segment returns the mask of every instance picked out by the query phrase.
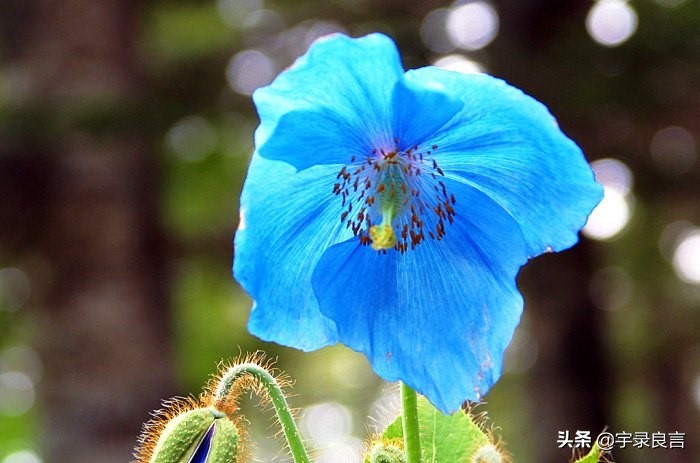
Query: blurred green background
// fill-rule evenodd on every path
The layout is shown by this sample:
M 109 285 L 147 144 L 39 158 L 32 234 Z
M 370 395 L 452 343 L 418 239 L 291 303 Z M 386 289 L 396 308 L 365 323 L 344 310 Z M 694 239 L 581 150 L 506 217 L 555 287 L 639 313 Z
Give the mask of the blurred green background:
M 160 0 L 1 0 L 0 9 L 0 463 L 127 462 L 141 425 L 166 397 L 197 394 L 220 360 L 262 349 L 296 380 L 291 404 L 305 408 L 301 431 L 317 444 L 316 462 L 358 462 L 364 440 L 391 417 L 397 388 L 380 382 L 361 356 L 339 346 L 308 354 L 258 341 L 245 331 L 250 301 L 230 277 L 233 233 L 237 224 L 237 204 L 258 121 L 249 95 L 293 62 L 315 38 L 338 30 L 355 36 L 379 30 L 395 38 L 407 69 L 432 64 L 466 72 L 486 72 L 501 77 L 547 104 L 565 131 L 581 145 L 606 189 L 606 198 L 590 220 L 580 245 L 562 254 L 542 256 L 525 267 L 518 282 L 526 297 L 525 316 L 508 351 L 504 376 L 478 410 L 488 412 L 516 462 L 565 462 L 573 451 L 558 446 L 558 432 L 588 431 L 685 433 L 683 449 L 614 449 L 616 462 L 700 462 L 700 163 L 697 159 L 700 130 L 700 2 L 696 0 L 578 1 L 535 0 L 419 1 L 397 0 Z M 285 450 L 275 440 L 271 412 L 260 413 L 255 397 L 244 403 L 253 441 L 252 461 L 289 461 Z

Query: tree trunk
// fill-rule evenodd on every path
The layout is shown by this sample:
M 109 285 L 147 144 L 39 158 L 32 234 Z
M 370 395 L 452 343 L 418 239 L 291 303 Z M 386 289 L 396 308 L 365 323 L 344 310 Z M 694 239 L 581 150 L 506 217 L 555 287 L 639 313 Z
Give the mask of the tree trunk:
M 133 42 L 136 36 L 136 4 L 126 0 L 38 0 L 22 3 L 22 23 L 10 57 L 23 82 L 14 95 L 17 112 L 32 126 L 25 136 L 17 132 L 3 161 L 4 170 L 21 164 L 23 174 L 13 182 L 16 207 L 33 206 L 33 211 L 16 210 L 18 218 L 29 213 L 33 221 L 17 219 L 18 232 L 28 234 L 26 246 L 38 247 L 42 264 L 30 269 L 37 297 L 38 344 L 46 369 L 40 388 L 44 420 L 42 434 L 46 462 L 107 463 L 128 461 L 142 422 L 148 418 L 148 412 L 157 406 L 164 390 L 173 390 L 168 336 L 170 332 L 163 241 L 159 227 L 157 203 L 158 183 L 148 137 L 114 122 L 137 101 L 140 85 Z M 31 193 L 37 187 L 42 194 Z

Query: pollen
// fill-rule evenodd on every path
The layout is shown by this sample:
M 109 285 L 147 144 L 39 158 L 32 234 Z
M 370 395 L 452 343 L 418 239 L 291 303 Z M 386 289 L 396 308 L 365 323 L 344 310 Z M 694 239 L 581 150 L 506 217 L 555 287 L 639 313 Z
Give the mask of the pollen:
M 383 224 L 379 225 L 375 225 L 370 228 L 369 233 L 371 241 L 371 247 L 375 250 L 383 250 L 393 248 L 397 243 L 397 239 L 391 224 Z
M 349 163 L 343 166 L 337 174 L 332 193 L 340 198 L 341 211 L 339 217 L 341 222 L 358 237 L 362 245 L 370 245 L 373 250 L 384 252 L 393 249 L 402 253 L 413 249 L 428 239 L 439 241 L 444 237 L 456 214 L 456 199 L 454 194 L 450 193 L 444 180 L 445 175 L 434 156 L 439 147 L 435 145 L 423 147 L 417 145 L 407 148 L 400 148 L 399 141 L 395 139 L 392 149 L 377 148 L 366 154 L 352 156 Z

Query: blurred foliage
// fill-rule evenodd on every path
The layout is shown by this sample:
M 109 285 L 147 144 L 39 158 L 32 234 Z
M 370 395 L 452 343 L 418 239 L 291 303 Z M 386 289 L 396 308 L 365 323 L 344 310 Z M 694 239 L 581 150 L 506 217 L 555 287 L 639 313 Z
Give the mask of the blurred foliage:
M 203 3 L 182 3 L 175 2 L 152 9 L 145 16 L 143 38 L 144 49 L 152 56 L 163 61 L 177 61 L 191 59 L 195 59 L 218 52 L 230 52 L 231 44 L 236 42 L 238 31 L 228 27 L 221 20 L 216 4 L 212 2 Z

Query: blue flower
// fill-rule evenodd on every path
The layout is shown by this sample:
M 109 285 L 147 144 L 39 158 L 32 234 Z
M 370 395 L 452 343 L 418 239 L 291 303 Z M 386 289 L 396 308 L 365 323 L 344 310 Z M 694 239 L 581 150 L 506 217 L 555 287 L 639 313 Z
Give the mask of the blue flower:
M 241 197 L 241 222 L 235 238 L 234 275 L 254 300 L 248 330 L 262 339 L 309 351 L 340 342 L 366 355 L 376 373 L 388 381 L 401 380 L 421 393 L 443 412 L 456 410 L 465 399 L 478 400 L 501 375 L 503 353 L 521 316 L 523 301 L 514 281 L 521 266 L 531 257 L 572 247 L 589 213 L 603 194 L 579 148 L 562 133 L 545 106 L 500 80 L 486 75 L 467 75 L 429 67 L 404 72 L 394 43 L 385 35 L 375 34 L 357 39 L 337 34 L 317 41 L 303 57 L 253 96 L 261 122 L 255 134 L 256 146 Z

